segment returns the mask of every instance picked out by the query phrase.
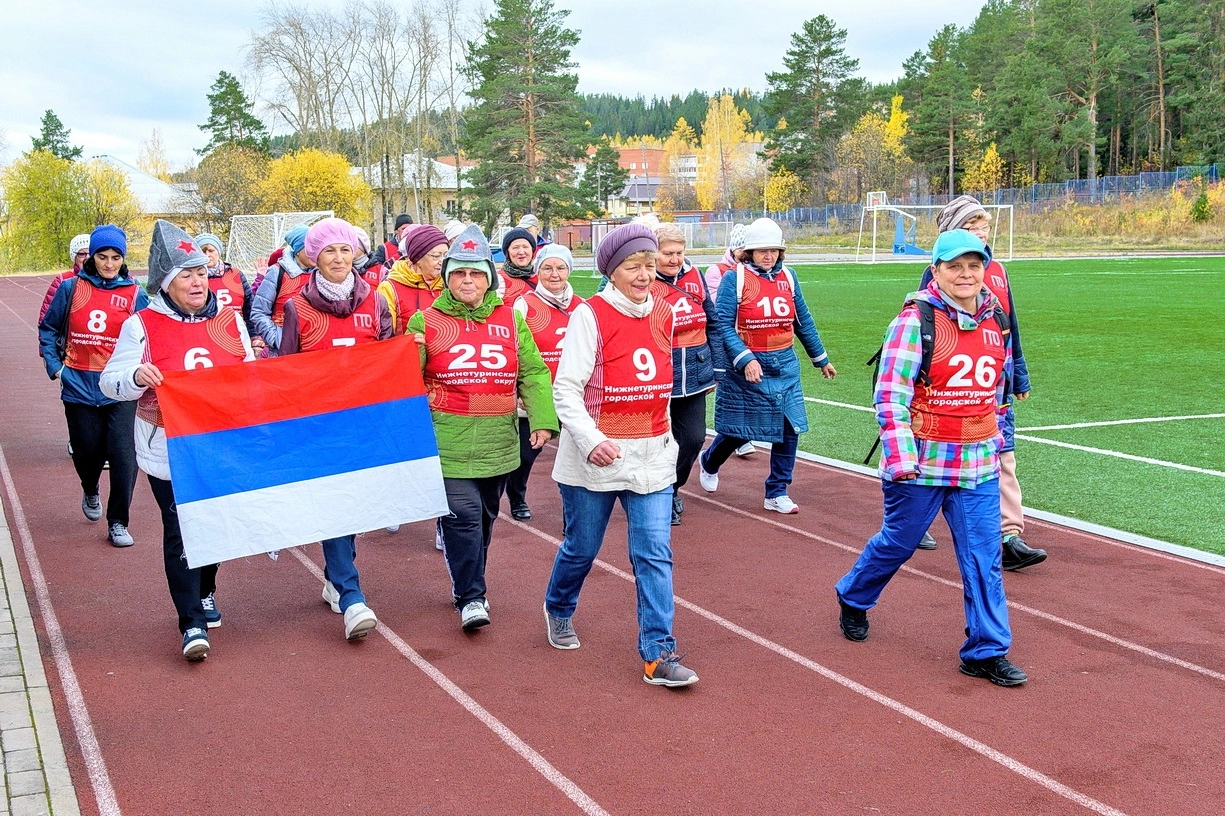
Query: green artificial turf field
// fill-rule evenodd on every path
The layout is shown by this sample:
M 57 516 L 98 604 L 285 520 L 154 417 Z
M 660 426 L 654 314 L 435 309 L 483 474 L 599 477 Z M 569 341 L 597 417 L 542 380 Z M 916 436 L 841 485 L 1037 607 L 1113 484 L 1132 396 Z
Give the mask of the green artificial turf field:
M 1225 417 L 1044 429 L 1053 426 L 1225 413 L 1225 258 L 1179 258 L 1019 261 L 1008 263 L 1033 390 L 1030 399 L 1016 406 L 1018 472 L 1027 506 L 1225 555 Z M 839 376 L 830 382 L 807 366 L 804 387 L 807 397 L 866 408 L 870 403 L 870 370 L 864 363 L 878 349 L 884 329 L 919 281 L 925 263 L 803 265 L 797 268 L 804 294 Z M 809 401 L 810 431 L 800 438 L 803 450 L 846 461 L 861 463 L 875 437 L 876 427 L 872 413 Z M 581 294 L 588 294 L 595 284 L 581 272 L 574 279 Z M 819 495 L 796 500 L 820 506 Z M 1153 462 L 1124 458 L 1110 453 L 1144 458 Z M 1040 532 L 1030 540 L 1041 547 Z

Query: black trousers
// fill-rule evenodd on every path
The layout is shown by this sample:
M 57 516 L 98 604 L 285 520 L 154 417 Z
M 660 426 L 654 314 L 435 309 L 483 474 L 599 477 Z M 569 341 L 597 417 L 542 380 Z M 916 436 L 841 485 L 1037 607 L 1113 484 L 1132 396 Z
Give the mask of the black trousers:
M 63 402 L 73 454 L 73 462 L 84 493 L 90 495 L 99 494 L 99 481 L 105 462 L 110 461 L 109 481 L 110 489 L 106 509 L 107 526 L 115 522 L 129 526 L 129 511 L 137 474 L 134 440 L 135 401 L 125 401 L 102 406 L 96 406 L 67 402 Z
M 672 397 L 670 404 L 670 415 L 673 435 L 678 445 L 678 452 L 675 488 L 679 490 L 689 479 L 694 463 L 704 444 L 706 433 L 706 392 L 686 397 Z
M 214 564 L 190 569 L 187 564 L 172 486 L 171 482 L 148 476 L 150 486 L 161 512 L 163 527 L 163 551 L 165 571 L 170 593 L 178 615 L 179 632 L 184 633 L 190 628 L 205 629 L 207 625 L 200 600 L 215 591 L 218 565 Z
M 472 601 L 485 598 L 486 594 L 485 571 L 493 524 L 498 514 L 501 497 L 505 489 L 507 476 L 503 475 L 471 479 L 443 478 L 450 514 L 441 518 L 445 557 L 452 582 L 455 605 L 459 608 Z
M 542 449 L 533 449 L 530 443 L 531 431 L 527 417 L 519 417 L 520 466 L 508 476 L 505 491 L 512 508 L 519 504 L 526 504 L 526 492 L 528 480 L 533 466 Z

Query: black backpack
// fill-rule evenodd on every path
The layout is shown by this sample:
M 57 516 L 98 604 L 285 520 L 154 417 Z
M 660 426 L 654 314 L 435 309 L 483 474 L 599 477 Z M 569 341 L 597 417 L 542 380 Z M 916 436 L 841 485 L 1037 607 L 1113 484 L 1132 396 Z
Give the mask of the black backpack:
M 920 317 L 921 361 L 917 382 L 925 386 L 931 385 L 931 380 L 929 374 L 933 352 L 935 328 L 935 314 L 933 304 L 917 299 L 914 303 L 918 309 Z M 1010 320 L 1001 307 L 997 303 L 993 315 L 1006 342 L 1010 339 L 1011 327 Z M 873 367 L 872 380 L 872 393 L 874 393 L 879 376 L 879 368 L 883 350 L 883 344 L 865 364 Z M 868 454 L 863 463 L 867 466 L 875 454 L 880 443 L 879 432 Z

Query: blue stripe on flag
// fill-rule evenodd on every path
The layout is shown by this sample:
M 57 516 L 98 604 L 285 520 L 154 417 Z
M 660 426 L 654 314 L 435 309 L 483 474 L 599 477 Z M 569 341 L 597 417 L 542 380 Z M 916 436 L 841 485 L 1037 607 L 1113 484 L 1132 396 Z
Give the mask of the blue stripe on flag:
M 346 410 L 235 429 L 167 439 L 173 487 L 177 504 L 181 504 L 393 464 L 438 456 L 426 395 L 420 395 Z M 304 501 L 327 501 L 327 496 L 303 497 Z

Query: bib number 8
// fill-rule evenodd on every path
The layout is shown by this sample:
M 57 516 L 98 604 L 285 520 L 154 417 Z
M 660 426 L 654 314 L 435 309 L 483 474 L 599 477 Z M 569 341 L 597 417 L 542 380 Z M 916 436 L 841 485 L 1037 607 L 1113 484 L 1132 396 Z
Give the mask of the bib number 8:
M 643 382 L 649 382 L 655 379 L 657 371 L 655 360 L 648 349 L 644 348 L 640 348 L 635 350 L 632 356 L 633 365 L 637 369 L 636 378 Z
M 102 310 L 91 310 L 88 317 L 87 328 L 91 333 L 99 334 L 106 331 L 107 323 L 107 313 Z
M 987 356 L 979 357 L 976 364 L 971 355 L 959 354 L 950 358 L 949 363 L 952 367 L 960 367 L 949 380 L 948 385 L 952 387 L 971 387 L 976 384 L 983 388 L 992 388 L 995 384 L 997 376 L 993 357 Z M 973 368 L 973 380 L 968 376 Z

